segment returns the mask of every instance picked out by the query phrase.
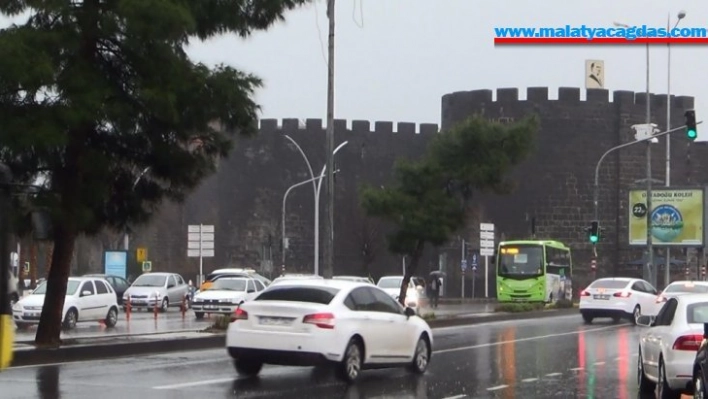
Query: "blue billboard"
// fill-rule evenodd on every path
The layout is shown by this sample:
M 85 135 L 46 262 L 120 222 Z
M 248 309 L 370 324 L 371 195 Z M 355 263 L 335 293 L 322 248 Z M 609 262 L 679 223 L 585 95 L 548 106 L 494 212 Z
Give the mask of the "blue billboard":
M 128 261 L 127 251 L 104 251 L 104 270 L 106 275 L 111 275 L 118 276 L 123 278 L 127 278 L 127 259 Z

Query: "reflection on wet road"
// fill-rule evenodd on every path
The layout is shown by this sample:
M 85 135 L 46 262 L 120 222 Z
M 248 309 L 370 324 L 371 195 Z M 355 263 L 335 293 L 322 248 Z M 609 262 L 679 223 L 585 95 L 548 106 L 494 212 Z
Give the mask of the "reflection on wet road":
M 224 350 L 189 352 L 38 367 L 14 368 L 0 374 L 0 390 L 2 398 L 124 398 L 128 397 L 171 398 L 392 398 L 440 399 L 485 398 L 519 399 L 526 398 L 636 398 L 636 353 L 639 327 L 598 323 L 588 326 L 583 326 L 579 315 L 560 318 L 497 323 L 434 330 L 435 352 L 428 373 L 423 376 L 415 376 L 402 369 L 367 371 L 353 387 L 339 382 L 328 372 L 309 368 L 265 367 L 259 379 L 251 380 L 238 379 Z

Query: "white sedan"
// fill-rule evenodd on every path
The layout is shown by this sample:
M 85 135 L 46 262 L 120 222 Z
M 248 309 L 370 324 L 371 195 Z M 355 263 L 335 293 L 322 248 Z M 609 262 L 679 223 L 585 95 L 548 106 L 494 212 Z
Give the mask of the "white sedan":
M 247 376 L 256 376 L 264 364 L 272 364 L 296 366 L 314 366 L 324 364 L 334 364 L 339 377 L 348 382 L 356 381 L 362 369 L 398 366 L 406 366 L 415 373 L 425 373 L 432 354 L 433 335 L 430 328 L 424 320 L 416 316 L 413 309 L 403 307 L 382 290 L 370 284 L 337 280 L 311 280 L 287 281 L 272 285 L 262 292 L 251 301 L 243 303 L 235 312 L 227 332 L 226 345 L 238 373 Z
M 687 280 L 683 281 L 675 281 L 668 285 L 659 295 L 656 300 L 656 304 L 662 304 L 672 297 L 679 295 L 691 293 L 708 293 L 708 282 L 704 281 L 692 281 Z
M 629 278 L 603 278 L 595 281 L 580 293 L 579 310 L 586 324 L 591 324 L 594 318 L 611 318 L 618 323 L 623 317 L 636 324 L 637 319 L 641 314 L 655 315 L 661 306 L 656 304 L 657 291 L 651 284 L 641 279 Z
M 639 346 L 637 369 L 638 382 L 640 394 L 651 393 L 658 387 L 658 398 L 680 398 L 682 392 L 690 393 L 691 389 L 694 361 L 698 350 L 704 338 L 704 323 L 708 322 L 708 296 L 699 294 L 685 294 L 668 299 L 657 316 L 639 316 L 637 325 L 649 327 L 641 336 Z
M 404 277 L 402 276 L 384 276 L 379 279 L 377 286 L 388 294 L 398 302 L 401 287 L 403 283 Z M 420 289 L 415 285 L 413 276 L 411 277 L 406 293 L 406 306 L 417 309 L 421 306 L 422 286 Z
M 69 277 L 67 285 L 67 289 L 63 307 L 63 327 L 67 329 L 73 329 L 79 321 L 103 321 L 107 327 L 113 327 L 117 324 L 118 316 L 118 306 L 116 294 L 111 285 L 104 278 L 86 277 Z M 47 286 L 46 280 L 40 285 L 28 296 L 21 299 L 12 307 L 13 319 L 18 327 L 22 328 L 34 324 L 38 324 L 42 312 Z
M 205 313 L 228 314 L 232 314 L 239 305 L 241 303 L 250 299 L 256 294 L 256 284 L 255 279 L 246 277 L 232 277 L 224 276 L 215 280 L 205 289 L 195 294 L 192 305 L 193 310 L 197 319 L 203 318 Z

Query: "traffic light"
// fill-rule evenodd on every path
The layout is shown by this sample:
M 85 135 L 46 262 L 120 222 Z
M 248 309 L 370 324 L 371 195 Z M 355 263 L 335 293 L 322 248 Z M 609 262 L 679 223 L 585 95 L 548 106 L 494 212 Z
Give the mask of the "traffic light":
M 591 224 L 590 229 L 590 233 L 589 238 L 591 243 L 596 244 L 599 240 L 599 236 L 600 230 L 598 221 L 592 221 Z
M 685 112 L 685 121 L 687 138 L 692 141 L 696 140 L 697 136 L 697 130 L 695 112 L 694 110 L 689 110 Z

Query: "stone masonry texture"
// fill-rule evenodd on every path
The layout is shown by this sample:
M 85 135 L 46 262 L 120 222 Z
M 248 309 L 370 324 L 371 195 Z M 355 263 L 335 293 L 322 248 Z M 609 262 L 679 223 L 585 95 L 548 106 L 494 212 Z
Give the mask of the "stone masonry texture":
M 576 284 L 583 284 L 591 278 L 589 270 L 591 251 L 584 229 L 593 218 L 593 179 L 595 166 L 602 153 L 615 145 L 634 140 L 631 125 L 645 122 L 646 94 L 624 91 L 588 90 L 584 101 L 578 88 L 559 88 L 558 99 L 550 99 L 548 88 L 528 88 L 525 100 L 520 99 L 518 89 L 503 89 L 483 90 L 450 93 L 442 97 L 442 125 L 426 124 L 335 120 L 335 146 L 345 141 L 349 143 L 336 154 L 335 243 L 335 274 L 382 276 L 401 273 L 403 259 L 386 252 L 385 237 L 388 227 L 376 220 L 365 217 L 358 204 L 358 191 L 361 184 L 386 185 L 391 181 L 394 162 L 399 158 L 419 159 L 431 138 L 476 113 L 500 122 L 511 122 L 531 113 L 539 115 L 541 127 L 535 152 L 512 173 L 518 187 L 508 196 L 477 195 L 469 227 L 445 247 L 427 249 L 417 274 L 426 277 L 429 271 L 441 267 L 446 271 L 445 296 L 460 296 L 460 239 L 468 240 L 471 249 L 479 248 L 478 222 L 494 222 L 498 240 L 531 238 L 531 219 L 535 219 L 536 237 L 560 240 L 573 248 Z M 220 162 L 217 173 L 208 179 L 182 204 L 165 204 L 149 225 L 137 230 L 131 241 L 131 257 L 134 263 L 136 247 L 146 246 L 155 271 L 176 271 L 191 279 L 198 274 L 199 259 L 186 257 L 188 224 L 215 224 L 215 258 L 204 258 L 204 273 L 223 267 L 254 267 L 267 276 L 279 275 L 282 263 L 281 226 L 283 195 L 290 186 L 310 178 L 308 167 L 300 153 L 283 135 L 292 137 L 307 155 L 317 176 L 325 163 L 325 129 L 321 119 L 262 119 L 258 137 L 238 140 L 231 157 Z M 600 224 L 607 229 L 598 247 L 598 275 L 641 275 L 639 268 L 627 266 L 628 262 L 642 258 L 642 248 L 628 247 L 627 216 L 628 189 L 646 177 L 646 146 L 641 144 L 618 151 L 606 158 L 600 170 Z M 290 246 L 284 255 L 287 272 L 312 273 L 313 265 L 314 186 L 309 183 L 291 190 L 286 204 L 285 229 Z M 688 144 L 681 131 L 672 136 L 672 186 L 704 186 L 708 178 L 708 145 L 700 143 Z M 483 260 L 475 275 L 467 270 L 465 296 L 484 296 Z M 693 108 L 693 97 L 671 96 L 673 126 L 684 124 L 683 111 Z M 652 119 L 663 130 L 666 125 L 666 95 L 650 95 Z M 653 146 L 653 179 L 665 180 L 665 139 Z M 320 200 L 321 241 L 324 230 L 324 188 Z M 490 259 L 490 296 L 494 296 L 493 266 Z

